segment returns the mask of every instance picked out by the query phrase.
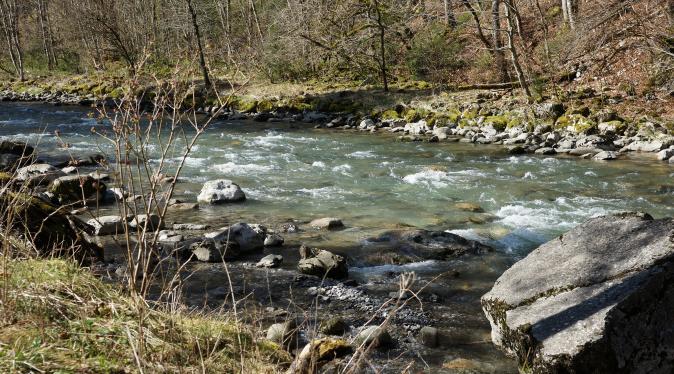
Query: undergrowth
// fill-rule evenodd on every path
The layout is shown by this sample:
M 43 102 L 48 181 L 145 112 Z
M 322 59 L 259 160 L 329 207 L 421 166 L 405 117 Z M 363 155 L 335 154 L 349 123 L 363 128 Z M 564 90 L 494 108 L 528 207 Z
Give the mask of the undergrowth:
M 172 309 L 159 305 L 146 308 L 140 307 L 143 303 L 133 299 L 114 285 L 105 283 L 87 269 L 63 259 L 38 259 L 22 260 L 6 259 L 2 271 L 2 298 L 0 302 L 0 373 L 21 372 L 185 372 L 275 372 L 281 362 L 288 362 L 288 357 L 273 342 L 257 341 L 251 328 L 237 324 L 225 315 Z

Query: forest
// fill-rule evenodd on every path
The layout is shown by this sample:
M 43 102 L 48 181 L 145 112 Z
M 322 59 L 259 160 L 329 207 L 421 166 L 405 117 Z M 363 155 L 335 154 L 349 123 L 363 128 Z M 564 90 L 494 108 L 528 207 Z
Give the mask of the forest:
M 661 87 L 671 92 L 674 54 L 672 31 L 674 4 L 672 0 L 615 0 L 603 1 L 569 0 L 347 0 L 335 1 L 313 0 L 4 0 L 0 3 L 1 26 L 7 48 L 3 50 L 0 68 L 6 75 L 22 80 L 32 76 L 108 71 L 132 73 L 141 66 L 154 74 L 167 75 L 178 64 L 195 64 L 206 83 L 221 76 L 236 74 L 272 82 L 345 80 L 353 85 L 377 84 L 386 90 L 391 82 L 417 80 L 439 85 L 517 83 L 531 97 L 546 82 L 575 81 L 591 85 L 599 80 L 605 85 L 619 84 L 622 91 L 657 92 Z

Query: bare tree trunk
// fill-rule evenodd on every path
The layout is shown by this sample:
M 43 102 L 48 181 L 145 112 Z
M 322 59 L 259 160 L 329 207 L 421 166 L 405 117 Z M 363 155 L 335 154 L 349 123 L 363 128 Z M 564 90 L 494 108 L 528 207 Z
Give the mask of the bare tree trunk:
M 51 71 L 54 67 L 54 63 L 53 63 L 50 42 L 49 33 L 47 25 L 46 14 L 46 0 L 37 0 L 38 10 L 38 16 L 42 37 L 42 41 L 44 53 L 47 60 L 48 68 Z
M 218 10 L 220 17 L 221 25 L 223 29 L 225 36 L 227 52 L 227 59 L 230 60 L 232 59 L 231 29 L 230 14 L 231 4 L 231 0 L 218 1 Z
M 452 29 L 456 28 L 457 22 L 453 12 L 452 7 L 451 0 L 443 0 L 444 4 L 444 13 L 445 21 L 446 25 Z
M 194 32 L 197 44 L 199 56 L 199 60 L 205 85 L 207 89 L 211 89 L 211 82 L 206 64 L 201 38 L 196 12 L 192 4 L 192 0 L 186 0 L 188 8 L 191 18 L 192 27 Z
M 381 11 L 378 0 L 375 0 L 374 2 L 377 19 L 376 19 L 379 30 L 380 57 L 380 73 L 381 73 L 384 90 L 387 93 L 389 89 L 388 85 L 387 68 L 386 62 L 385 43 L 385 26 L 383 23 Z
M 562 4 L 562 8 L 564 23 L 569 25 L 570 28 L 573 29 L 575 28 L 575 13 L 577 9 L 577 4 L 572 0 L 561 0 Z
M 501 29 L 500 20 L 500 10 L 501 0 L 492 0 L 492 33 L 494 57 L 495 59 L 497 69 L 499 72 L 501 81 L 506 82 L 510 80 L 510 79 L 505 61 L 504 53 L 500 33 Z
M 7 42 L 10 55 L 16 74 L 21 81 L 25 80 L 25 75 L 23 63 L 23 55 L 19 32 L 19 9 L 16 0 L 0 0 L 0 20 L 4 35 Z
M 250 0 L 250 4 L 251 10 L 256 26 L 260 41 L 262 44 L 264 41 L 263 35 L 262 33 L 260 24 L 255 4 L 255 0 Z
M 478 35 L 478 37 L 487 49 L 492 50 L 492 47 L 488 40 L 484 34 L 480 21 L 479 15 L 475 9 L 471 4 L 469 0 L 462 0 L 463 5 L 467 8 L 474 20 L 475 21 Z
M 541 8 L 539 0 L 533 0 L 536 7 L 539 17 L 541 23 L 541 27 L 543 35 L 544 49 L 546 61 L 546 65 L 551 66 L 550 51 L 548 40 L 548 26 L 546 18 Z
M 507 32 L 508 48 L 510 51 L 512 62 L 517 75 L 518 80 L 527 97 L 528 100 L 531 100 L 531 93 L 524 73 L 519 61 L 518 53 L 514 41 L 514 11 L 513 13 L 514 5 L 514 0 L 504 0 L 506 5 L 505 10 L 508 25 Z

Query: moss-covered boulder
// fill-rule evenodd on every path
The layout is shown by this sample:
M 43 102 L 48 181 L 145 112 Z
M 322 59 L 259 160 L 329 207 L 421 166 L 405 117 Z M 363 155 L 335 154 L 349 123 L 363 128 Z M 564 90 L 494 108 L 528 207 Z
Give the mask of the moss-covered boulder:
M 10 247 L 16 251 L 29 251 L 34 253 L 19 253 L 20 255 L 65 256 L 73 255 L 79 260 L 95 257 L 99 259 L 103 259 L 103 250 L 95 244 L 88 242 L 82 233 L 89 231 L 88 226 L 76 218 L 66 214 L 64 210 L 44 201 L 37 197 L 23 193 L 5 191 L 0 196 L 0 206 L 3 216 L 3 220 L 11 229 Z
M 102 182 L 90 176 L 80 176 L 74 175 L 68 176 L 60 177 L 53 181 L 49 187 L 49 191 L 54 194 L 55 198 L 62 204 L 85 203 L 90 200 L 97 200 L 103 197 L 105 193 L 106 187 Z

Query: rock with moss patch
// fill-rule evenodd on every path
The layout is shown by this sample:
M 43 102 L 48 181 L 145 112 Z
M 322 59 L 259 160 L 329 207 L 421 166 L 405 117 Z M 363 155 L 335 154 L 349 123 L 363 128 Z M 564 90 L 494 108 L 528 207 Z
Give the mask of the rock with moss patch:
M 670 218 L 656 220 L 644 213 L 624 213 L 594 218 L 536 249 L 505 272 L 490 291 L 482 297 L 482 307 L 491 324 L 493 342 L 508 354 L 515 356 L 533 373 L 589 372 L 596 373 L 633 373 L 674 372 L 674 331 L 672 327 L 671 311 L 674 307 L 674 220 Z
M 328 319 L 321 322 L 320 327 L 320 332 L 327 335 L 343 335 L 349 327 L 344 320 L 340 317 L 333 317 Z

